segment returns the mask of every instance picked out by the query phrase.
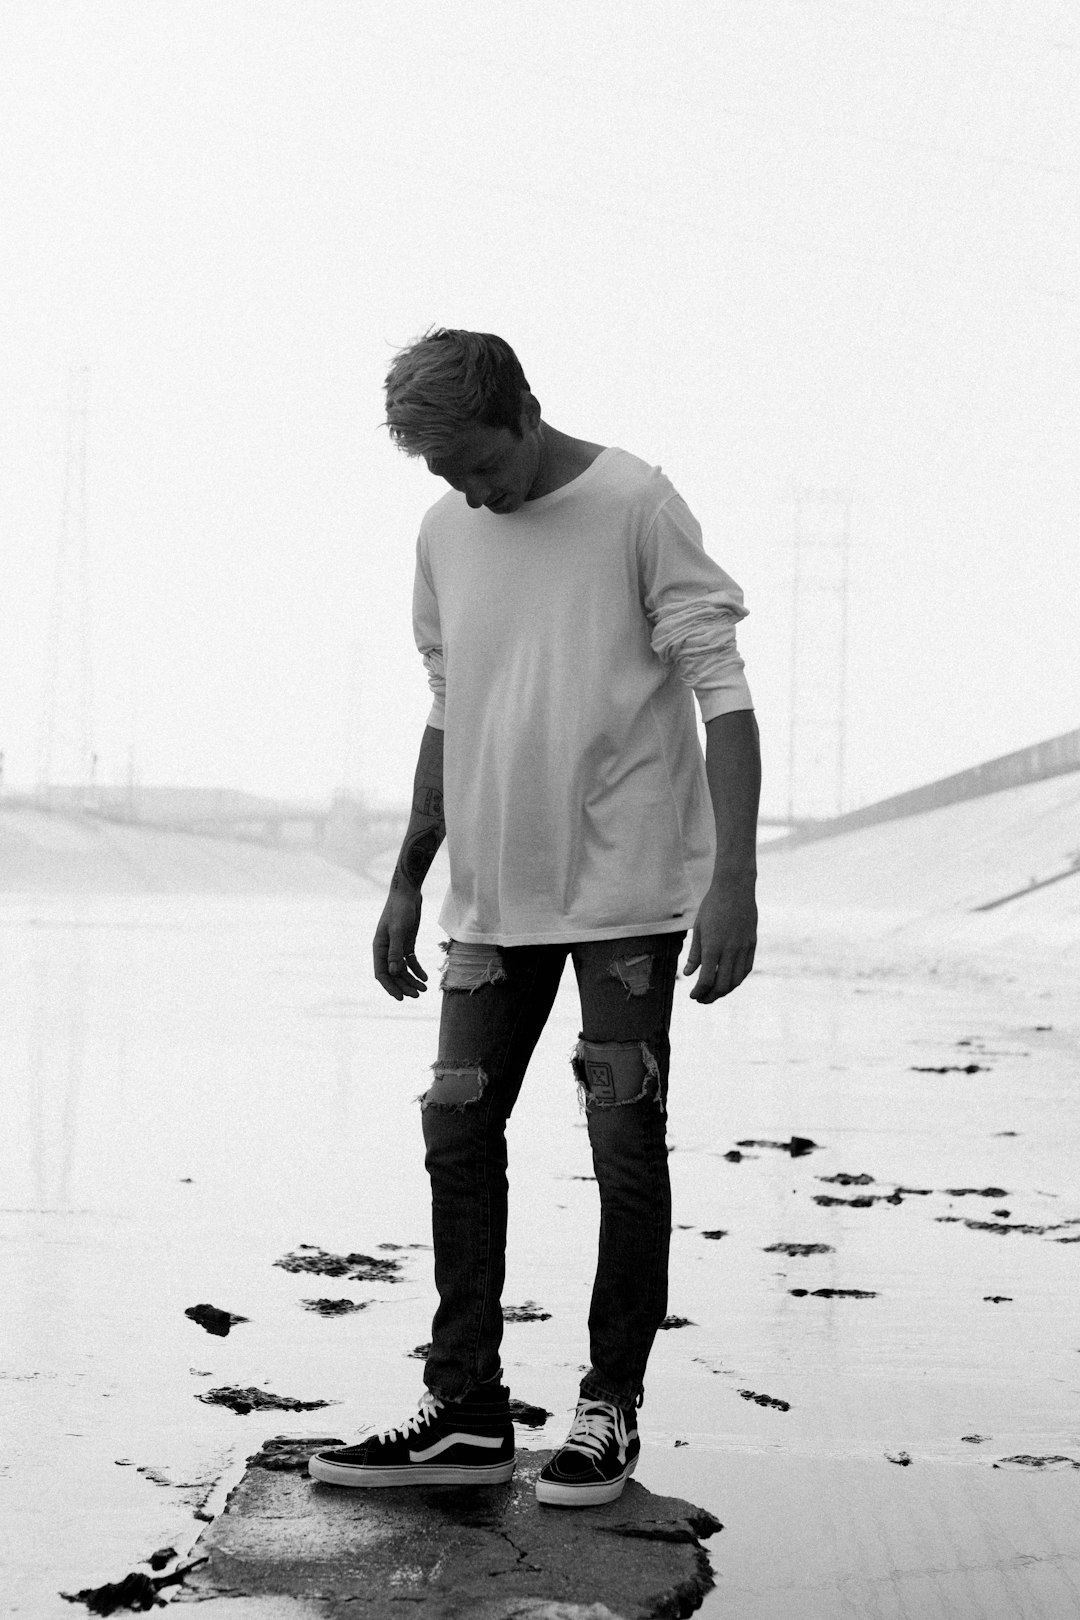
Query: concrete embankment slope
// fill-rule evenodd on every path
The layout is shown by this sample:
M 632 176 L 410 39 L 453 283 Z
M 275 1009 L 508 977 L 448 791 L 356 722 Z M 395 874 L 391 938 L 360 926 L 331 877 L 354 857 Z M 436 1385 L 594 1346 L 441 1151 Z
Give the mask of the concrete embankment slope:
M 895 934 L 930 941 L 948 939 L 970 948 L 1040 944 L 1066 950 L 1080 948 L 1080 770 L 811 840 L 783 840 L 761 849 L 761 897 L 767 925 L 789 934 L 814 915 L 816 929 L 863 940 Z
M 370 881 L 307 850 L 269 847 L 262 844 L 120 823 L 85 815 L 8 806 L 0 809 L 0 894 L 139 894 L 228 893 L 360 895 L 370 893 Z

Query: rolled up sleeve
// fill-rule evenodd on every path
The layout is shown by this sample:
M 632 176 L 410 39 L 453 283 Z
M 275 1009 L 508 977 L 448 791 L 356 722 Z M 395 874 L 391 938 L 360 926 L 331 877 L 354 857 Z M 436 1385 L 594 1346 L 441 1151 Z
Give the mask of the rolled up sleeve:
M 438 601 L 431 579 L 425 552 L 424 535 L 422 530 L 417 545 L 413 598 L 413 621 L 414 637 L 425 667 L 429 686 L 433 695 L 433 703 L 427 718 L 427 724 L 440 730 L 445 729 L 445 664 Z
M 739 585 L 705 552 L 700 527 L 682 498 L 674 493 L 661 507 L 641 544 L 640 563 L 642 601 L 650 625 L 652 649 L 663 662 L 676 668 L 681 680 L 694 690 L 703 722 L 728 712 L 754 708 L 736 641 L 736 624 L 748 614 Z

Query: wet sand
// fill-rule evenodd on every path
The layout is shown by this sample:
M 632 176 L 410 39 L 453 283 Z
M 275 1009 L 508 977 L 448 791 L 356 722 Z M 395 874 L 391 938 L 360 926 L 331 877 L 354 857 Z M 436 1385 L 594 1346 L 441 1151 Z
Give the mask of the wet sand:
M 659 1336 L 648 1380 L 639 1478 L 651 1491 L 699 1502 L 726 1526 L 709 1547 L 718 1582 L 700 1614 L 754 1620 L 851 1616 L 1061 1616 L 1080 1611 L 1080 1199 L 1076 1088 L 1080 1040 L 1072 971 L 1046 954 L 884 937 L 827 947 L 836 931 L 775 913 L 753 980 L 711 1010 L 676 996 L 671 1132 L 675 1217 L 669 1328 Z M 265 1438 L 278 1434 L 342 1434 L 400 1419 L 414 1405 L 433 1305 L 426 1192 L 415 1103 L 434 1053 L 439 953 L 430 903 L 420 952 L 434 987 L 422 1001 L 393 1006 L 369 980 L 369 940 L 382 895 L 369 896 L 9 898 L 2 907 L 0 1063 L 5 1075 L 0 1262 L 7 1328 L 0 1392 L 6 1441 L 0 1476 L 5 1567 L 0 1611 L 47 1620 L 76 1612 L 57 1595 L 119 1580 L 159 1548 L 184 1554 Z M 596 1228 L 596 1191 L 567 1055 L 579 1029 L 569 971 L 511 1126 L 512 1213 L 504 1358 L 514 1396 L 554 1414 L 522 1442 L 543 1449 L 562 1439 L 587 1350 L 585 1324 Z M 336 1276 L 275 1263 L 315 1252 L 394 1263 Z M 295 1405 L 291 1411 L 243 1399 L 254 1390 Z M 242 1393 L 232 1405 L 205 1398 L 218 1390 Z

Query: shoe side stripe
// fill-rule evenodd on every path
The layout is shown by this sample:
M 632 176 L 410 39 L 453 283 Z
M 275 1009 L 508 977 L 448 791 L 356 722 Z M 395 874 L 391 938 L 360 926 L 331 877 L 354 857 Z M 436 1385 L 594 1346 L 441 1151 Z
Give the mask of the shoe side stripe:
M 420 1450 L 408 1449 L 411 1462 L 422 1462 L 430 1460 L 456 1444 L 465 1444 L 484 1448 L 499 1449 L 503 1443 L 503 1438 L 456 1431 L 439 1440 L 426 1449 Z

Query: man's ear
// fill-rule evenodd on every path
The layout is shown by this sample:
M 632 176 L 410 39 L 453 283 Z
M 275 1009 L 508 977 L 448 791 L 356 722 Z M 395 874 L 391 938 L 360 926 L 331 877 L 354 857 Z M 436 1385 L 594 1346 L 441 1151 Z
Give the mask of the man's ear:
M 522 397 L 522 406 L 520 424 L 523 432 L 534 431 L 539 425 L 541 418 L 541 404 L 531 392 L 525 391 Z

